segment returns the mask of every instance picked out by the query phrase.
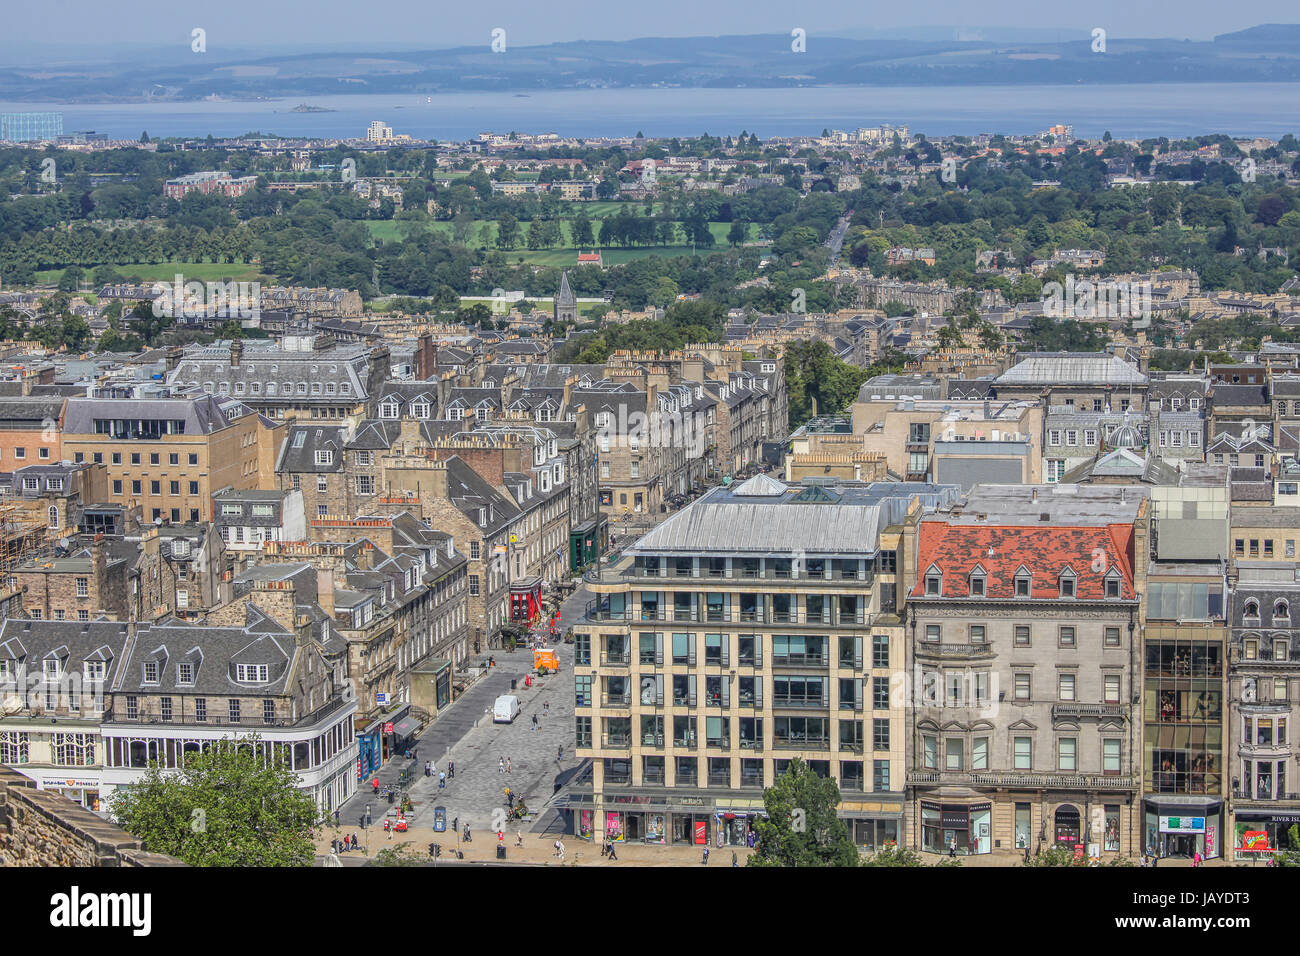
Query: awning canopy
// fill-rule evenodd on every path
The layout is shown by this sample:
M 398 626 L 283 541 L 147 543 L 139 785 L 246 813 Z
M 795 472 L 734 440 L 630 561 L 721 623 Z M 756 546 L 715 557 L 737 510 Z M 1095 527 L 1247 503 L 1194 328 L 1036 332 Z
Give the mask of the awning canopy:
M 411 717 L 406 717 L 394 724 L 394 728 L 393 732 L 396 738 L 403 738 L 412 736 L 419 727 L 419 721 Z

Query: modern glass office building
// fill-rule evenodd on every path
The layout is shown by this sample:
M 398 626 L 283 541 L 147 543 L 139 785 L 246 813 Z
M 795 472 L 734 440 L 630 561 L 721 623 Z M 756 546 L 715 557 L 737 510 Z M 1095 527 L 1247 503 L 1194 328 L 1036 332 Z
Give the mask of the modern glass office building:
M 63 114 L 59 112 L 20 112 L 16 113 L 0 113 L 0 141 L 19 142 L 53 140 L 63 135 Z

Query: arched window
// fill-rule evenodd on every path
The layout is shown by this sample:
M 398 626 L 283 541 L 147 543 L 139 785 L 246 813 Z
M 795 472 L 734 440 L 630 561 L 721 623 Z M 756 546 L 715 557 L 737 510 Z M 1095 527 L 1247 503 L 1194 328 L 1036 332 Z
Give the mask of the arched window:
M 59 514 L 57 506 L 51 505 L 48 510 L 48 526 L 52 529 L 59 529 Z
M 1252 618 L 1259 618 L 1259 605 L 1257 601 L 1251 600 L 1245 604 L 1244 613 L 1245 617 Z
M 1273 610 L 1273 617 L 1276 619 L 1289 619 L 1289 603 L 1284 600 L 1280 600 L 1275 603 Z

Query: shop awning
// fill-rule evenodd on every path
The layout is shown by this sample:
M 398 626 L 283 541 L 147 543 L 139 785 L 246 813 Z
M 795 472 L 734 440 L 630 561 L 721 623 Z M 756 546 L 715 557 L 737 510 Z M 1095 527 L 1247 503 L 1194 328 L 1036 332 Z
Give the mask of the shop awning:
M 395 723 L 393 732 L 396 738 L 400 739 L 413 736 L 419 726 L 419 721 L 411 717 L 407 717 Z

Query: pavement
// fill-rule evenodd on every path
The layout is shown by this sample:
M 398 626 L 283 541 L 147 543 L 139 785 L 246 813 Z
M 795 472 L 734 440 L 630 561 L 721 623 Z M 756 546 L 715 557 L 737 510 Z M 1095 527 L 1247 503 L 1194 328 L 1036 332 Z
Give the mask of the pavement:
M 506 786 L 538 812 L 554 794 L 556 775 L 579 766 L 575 755 L 573 646 L 559 642 L 556 648 L 561 670 L 524 687 L 524 677 L 532 671 L 532 650 L 494 651 L 495 665 L 435 718 L 415 742 L 416 759 L 392 758 L 377 773 L 381 786 L 396 786 L 400 771 L 409 767 L 416 775 L 407 791 L 415 809 L 407 815 L 412 834 L 428 832 L 418 843 L 422 851 L 436 837 L 440 843 L 456 842 L 449 830 L 454 817 L 463 827 L 468 823 L 479 847 L 484 847 L 489 829 L 503 822 Z M 331 837 L 354 832 L 365 836 L 360 820 L 369 805 L 374 823 L 370 828 L 370 847 L 391 842 L 381 828 L 384 815 L 391 809 L 385 798 L 374 796 L 369 778 L 340 811 L 341 828 L 327 827 L 319 842 L 327 853 Z M 520 712 L 512 724 L 492 723 L 492 707 L 497 697 L 511 692 L 520 698 Z M 581 587 L 561 607 L 561 628 L 576 620 L 589 596 Z M 553 829 L 556 815 L 552 812 L 523 823 L 515 821 L 511 833 L 537 826 Z M 445 806 L 448 832 L 433 835 L 433 807 Z M 449 762 L 454 762 L 454 774 L 441 789 L 437 771 L 447 771 Z M 437 770 L 427 777 L 422 773 L 425 761 L 434 760 Z M 508 761 L 509 773 L 500 771 L 501 761 Z M 401 842 L 402 834 L 393 834 L 394 841 Z

